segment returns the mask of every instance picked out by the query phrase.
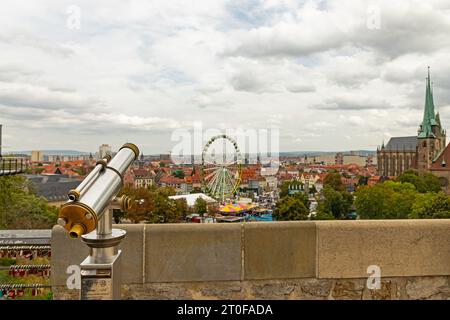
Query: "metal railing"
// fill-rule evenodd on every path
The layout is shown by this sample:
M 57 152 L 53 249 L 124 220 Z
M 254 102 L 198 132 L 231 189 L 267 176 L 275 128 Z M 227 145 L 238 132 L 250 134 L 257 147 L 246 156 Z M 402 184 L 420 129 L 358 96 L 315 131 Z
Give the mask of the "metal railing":
M 27 298 L 33 296 L 42 296 L 51 292 L 51 285 L 49 280 L 51 265 L 45 262 L 40 264 L 28 264 L 27 260 L 32 261 L 40 257 L 42 262 L 51 259 L 51 253 L 50 236 L 42 232 L 48 232 L 50 230 L 18 230 L 17 232 L 13 230 L 0 230 L 0 257 L 7 260 L 6 265 L 0 266 L 0 272 L 7 273 L 3 276 L 9 275 L 9 283 L 0 283 L 0 300 L 4 299 Z M 34 276 L 30 280 L 26 280 L 28 276 Z
M 26 160 L 25 162 L 23 158 L 11 158 L 7 157 L 9 158 L 0 158 L 0 176 L 6 175 L 10 175 L 24 173 L 27 167 L 27 165 Z

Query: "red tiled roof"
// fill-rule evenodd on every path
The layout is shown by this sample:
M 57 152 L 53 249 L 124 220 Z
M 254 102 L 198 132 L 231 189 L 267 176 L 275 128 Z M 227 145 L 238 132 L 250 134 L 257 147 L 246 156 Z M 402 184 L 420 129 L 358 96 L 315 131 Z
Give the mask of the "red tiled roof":
M 448 144 L 436 160 L 431 164 L 430 169 L 432 171 L 450 171 L 450 144 Z M 445 166 L 442 166 L 444 162 Z
M 182 179 L 169 175 L 164 175 L 160 180 L 159 182 L 161 183 L 168 184 L 180 184 L 184 182 L 184 179 Z

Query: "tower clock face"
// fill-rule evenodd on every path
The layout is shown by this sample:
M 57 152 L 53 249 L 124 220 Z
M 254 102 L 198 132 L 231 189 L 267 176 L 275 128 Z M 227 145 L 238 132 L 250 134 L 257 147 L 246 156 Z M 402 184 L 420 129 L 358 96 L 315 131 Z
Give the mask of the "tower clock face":
M 444 187 L 448 186 L 449 182 L 447 178 L 443 177 L 439 177 L 439 179 L 438 179 L 441 186 Z

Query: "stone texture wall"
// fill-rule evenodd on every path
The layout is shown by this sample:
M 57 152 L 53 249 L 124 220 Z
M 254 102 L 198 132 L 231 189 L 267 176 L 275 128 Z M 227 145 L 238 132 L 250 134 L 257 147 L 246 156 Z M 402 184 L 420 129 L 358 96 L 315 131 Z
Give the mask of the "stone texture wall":
M 341 299 L 448 299 L 450 295 L 449 279 L 450 273 L 450 220 L 378 220 L 374 221 L 320 221 L 222 224 L 119 225 L 127 231 L 127 236 L 120 246 L 123 251 L 122 276 L 122 299 Z M 80 291 L 67 289 L 65 285 L 67 277 L 66 270 L 69 265 L 78 264 L 88 255 L 88 248 L 79 241 L 70 239 L 62 228 L 55 226 L 52 233 L 52 284 L 55 299 L 77 299 Z M 379 266 L 381 273 L 381 288 L 377 290 L 367 289 L 366 282 L 369 275 L 367 268 L 371 265 Z
M 422 277 L 390 278 L 382 280 L 380 290 L 371 290 L 366 287 L 366 279 L 318 279 L 314 278 L 304 279 L 278 280 L 226 281 L 169 283 L 151 283 L 122 285 L 122 299 L 156 300 L 201 299 L 235 300 L 240 299 L 268 299 L 272 300 L 287 299 L 314 300 L 416 300 L 421 299 L 446 300 L 450 299 L 449 277 L 443 276 L 439 277 Z M 55 299 L 79 299 L 79 290 L 69 290 L 64 286 L 54 286 L 53 290 Z

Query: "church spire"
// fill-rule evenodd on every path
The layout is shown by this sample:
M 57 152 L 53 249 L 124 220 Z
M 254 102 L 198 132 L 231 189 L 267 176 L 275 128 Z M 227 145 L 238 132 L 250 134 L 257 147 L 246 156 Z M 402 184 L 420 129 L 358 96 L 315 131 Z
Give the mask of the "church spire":
M 434 111 L 434 107 L 433 94 L 431 86 L 430 67 L 428 67 L 428 75 L 426 79 L 426 87 L 425 104 L 423 121 L 420 127 L 419 134 L 419 138 L 435 137 L 435 136 L 432 130 L 432 126 L 438 125 L 436 120 L 436 116 Z

